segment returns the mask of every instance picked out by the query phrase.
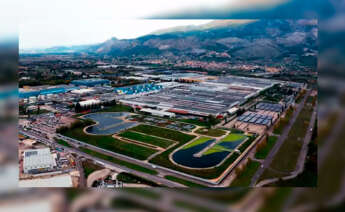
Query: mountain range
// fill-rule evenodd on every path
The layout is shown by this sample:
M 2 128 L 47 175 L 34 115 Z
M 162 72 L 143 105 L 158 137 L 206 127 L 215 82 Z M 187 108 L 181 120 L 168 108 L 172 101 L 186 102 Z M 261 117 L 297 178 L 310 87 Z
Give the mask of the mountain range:
M 317 51 L 317 47 L 318 29 L 316 20 L 289 20 L 270 19 L 266 20 L 217 20 L 206 24 L 195 26 L 196 25 L 169 28 L 156 31 L 144 36 L 133 39 L 118 39 L 114 37 L 100 44 L 79 46 L 63 47 L 57 47 L 45 49 L 40 53 L 55 53 L 78 52 L 106 55 L 117 57 L 167 58 L 182 59 L 190 59 L 211 60 L 216 58 L 219 60 L 232 58 L 233 59 L 248 60 L 261 58 L 264 59 L 277 59 L 291 55 L 315 55 Z

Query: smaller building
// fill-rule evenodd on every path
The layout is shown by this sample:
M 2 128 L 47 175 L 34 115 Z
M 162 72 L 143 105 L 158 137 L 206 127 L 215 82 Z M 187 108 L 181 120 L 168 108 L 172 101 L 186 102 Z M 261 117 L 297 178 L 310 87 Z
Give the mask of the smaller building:
M 53 171 L 56 166 L 56 162 L 52 154 L 51 153 L 49 148 L 45 148 L 41 149 L 29 149 L 24 151 L 23 167 L 24 173 L 28 174 L 32 174 L 44 172 Z
M 72 90 L 71 93 L 81 95 L 93 93 L 95 92 L 95 90 L 91 88 L 84 88 L 80 89 Z
M 101 103 L 101 101 L 97 99 L 88 99 L 90 100 L 81 101 L 79 102 L 80 106 L 83 106 L 96 105 Z

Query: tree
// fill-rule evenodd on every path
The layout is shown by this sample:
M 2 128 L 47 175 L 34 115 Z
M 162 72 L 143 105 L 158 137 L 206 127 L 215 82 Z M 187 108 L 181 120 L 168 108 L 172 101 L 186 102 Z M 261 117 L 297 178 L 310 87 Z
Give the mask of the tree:
M 40 106 L 38 104 L 37 109 L 37 114 L 40 114 Z
M 218 123 L 218 122 L 215 116 L 214 116 L 210 114 L 207 118 L 207 122 L 208 128 L 210 128 Z
M 82 109 L 80 103 L 78 102 L 75 107 L 75 112 L 79 113 L 80 111 L 81 113 Z

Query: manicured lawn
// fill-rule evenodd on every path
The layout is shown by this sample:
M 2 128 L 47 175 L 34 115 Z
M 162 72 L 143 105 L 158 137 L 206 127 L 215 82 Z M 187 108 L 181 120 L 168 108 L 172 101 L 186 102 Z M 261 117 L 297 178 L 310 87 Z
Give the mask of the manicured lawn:
M 211 148 L 204 152 L 202 155 L 207 155 L 219 152 L 227 151 L 231 152 L 232 150 L 217 144 L 215 145 Z
M 219 129 L 213 129 L 201 128 L 195 131 L 195 132 L 199 134 L 215 137 L 219 137 L 225 135 L 226 131 Z
M 144 160 L 148 157 L 156 152 L 156 150 L 137 145 L 130 143 L 124 142 L 116 139 L 111 136 L 105 135 L 89 135 L 84 133 L 82 128 L 73 128 L 75 129 L 70 129 L 63 133 L 65 136 L 73 138 L 87 143 L 104 149 L 129 156 L 137 159 Z
M 147 135 L 136 132 L 130 131 L 126 131 L 121 133 L 120 132 L 119 136 L 130 139 L 147 143 L 164 148 L 166 148 L 172 144 L 173 144 L 173 142 L 165 139 L 160 138 Z
M 90 155 L 107 161 L 121 165 L 126 167 L 132 169 L 150 174 L 154 175 L 158 174 L 157 171 L 146 168 L 138 165 L 134 164 L 118 159 L 111 156 L 100 153 L 83 147 L 78 148 L 83 152 Z
M 183 149 L 187 149 L 203 143 L 207 141 L 211 140 L 211 138 L 205 137 L 201 137 L 196 140 L 184 146 Z
M 204 151 L 203 155 L 206 155 L 218 152 L 229 151 L 233 151 L 233 149 L 227 148 L 219 144 L 223 142 L 233 142 L 245 139 L 247 137 L 242 134 L 237 134 L 231 133 L 223 139 L 217 144 L 213 146 L 213 147 L 209 149 L 205 152 Z M 249 140 L 248 145 L 252 142 L 250 141 Z M 242 146 L 246 145 L 247 144 L 242 144 Z M 243 148 L 245 149 L 247 146 Z
M 166 175 L 168 176 L 163 177 L 171 181 L 173 181 L 189 187 L 195 187 L 199 188 L 201 187 L 205 187 L 205 186 L 189 181 L 179 178 L 178 178 L 174 176 Z
M 231 142 L 243 139 L 247 138 L 246 137 L 245 135 L 241 134 L 234 133 L 230 133 L 230 134 L 226 136 L 226 137 L 221 140 L 223 143 L 223 141 L 227 142 Z
M 272 148 L 275 144 L 278 138 L 277 136 L 270 136 L 267 138 L 267 142 L 265 146 L 258 151 L 256 152 L 255 157 L 255 158 L 260 159 L 265 159 L 269 153 Z
M 178 119 L 177 121 L 183 122 L 191 124 L 194 124 L 200 126 L 206 127 L 207 125 L 207 123 L 203 121 L 201 121 L 197 119 Z
M 186 134 L 181 132 L 165 128 L 158 127 L 149 125 L 145 125 L 143 124 L 135 127 L 131 128 L 131 131 L 134 131 L 144 133 L 150 135 L 158 136 L 159 137 L 168 139 L 181 142 L 187 142 L 196 137 L 193 135 Z
M 241 187 L 247 187 L 250 185 L 251 179 L 254 175 L 258 169 L 260 165 L 260 163 L 255 161 L 250 161 L 242 172 L 242 173 L 239 174 L 231 184 L 231 187 L 236 187 L 234 186 Z

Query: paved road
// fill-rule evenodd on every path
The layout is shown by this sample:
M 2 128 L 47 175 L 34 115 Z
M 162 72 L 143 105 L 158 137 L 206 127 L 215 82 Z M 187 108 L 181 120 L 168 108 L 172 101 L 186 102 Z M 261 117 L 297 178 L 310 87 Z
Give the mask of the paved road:
M 206 181 L 208 180 L 202 180 L 197 177 L 191 176 L 188 175 L 180 172 L 156 165 L 151 164 L 146 161 L 142 161 L 125 155 L 120 154 L 107 150 L 91 145 L 75 139 L 58 134 L 57 137 L 62 139 L 71 143 L 76 143 L 82 146 L 84 146 L 90 149 L 119 159 L 131 163 L 147 168 L 157 170 L 155 171 L 159 172 L 159 176 L 163 177 L 167 175 L 170 175 L 183 179 L 205 186 L 209 187 L 215 185 Z M 155 168 L 151 167 L 155 165 Z
M 282 133 L 278 139 L 276 143 L 266 158 L 264 162 L 260 167 L 253 177 L 249 186 L 254 187 L 257 182 L 262 174 L 263 174 L 264 170 L 269 167 L 272 162 L 274 158 L 274 157 L 288 136 L 288 134 L 290 131 L 297 118 L 297 117 L 303 108 L 307 98 L 310 95 L 311 91 L 310 89 L 305 95 L 302 101 L 297 107 L 296 111 L 294 112 L 292 117 Z
M 131 173 L 135 175 L 144 177 L 145 178 L 153 181 L 159 184 L 170 187 L 186 187 L 182 185 L 158 176 L 148 174 L 134 170 L 128 168 L 120 165 L 91 156 L 78 150 L 73 148 L 69 148 L 65 146 L 60 145 L 56 143 L 53 143 L 47 139 L 39 137 L 27 131 L 21 131 L 21 133 L 37 140 L 50 146 L 53 144 L 57 146 L 61 147 L 71 152 L 75 153 L 79 156 L 81 156 L 106 165 L 109 167 L 116 169 L 121 169 L 129 173 Z

